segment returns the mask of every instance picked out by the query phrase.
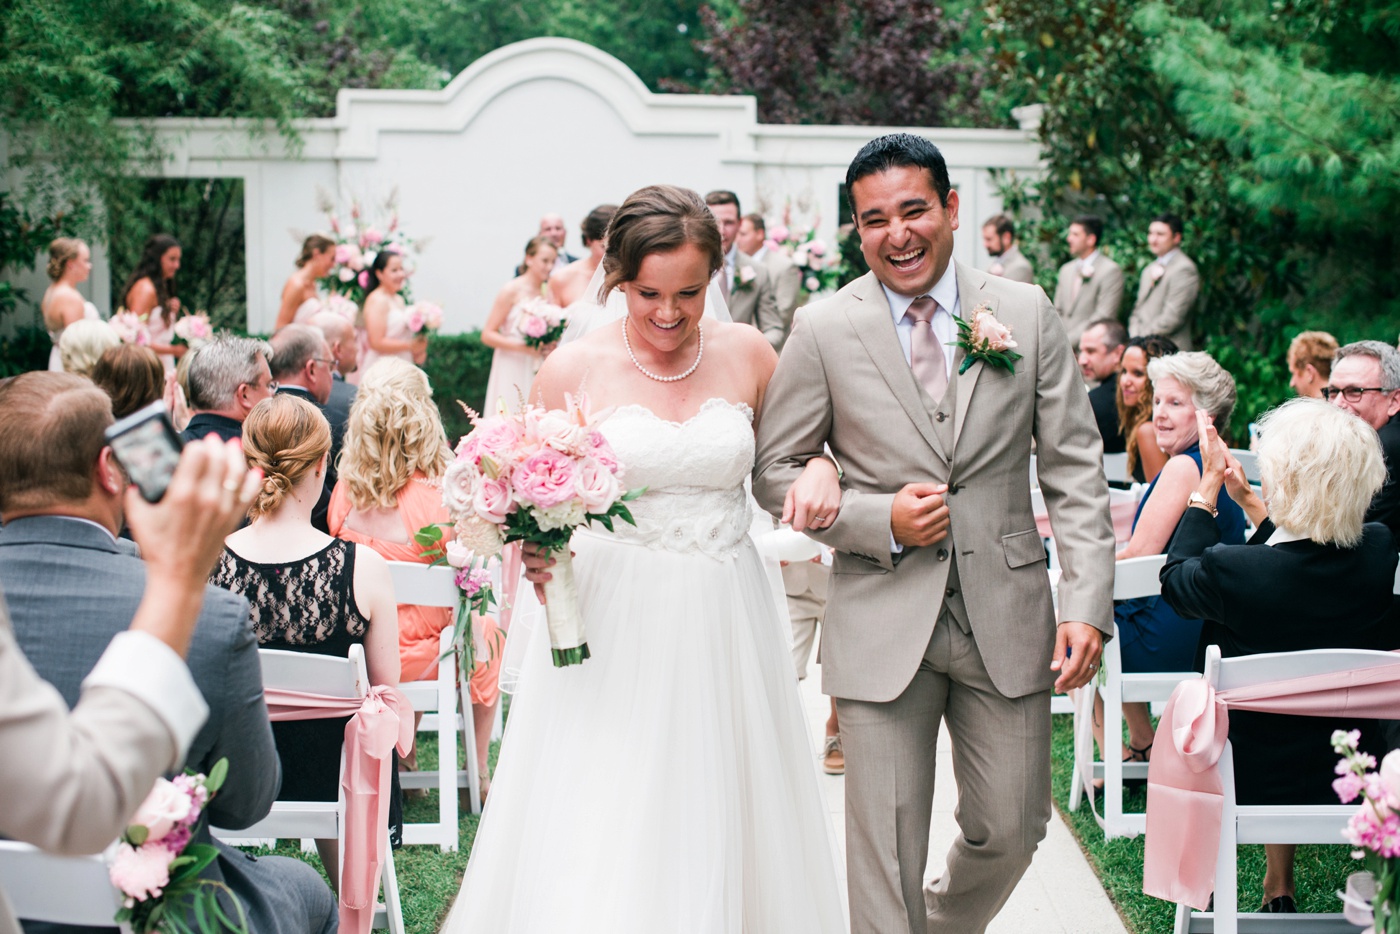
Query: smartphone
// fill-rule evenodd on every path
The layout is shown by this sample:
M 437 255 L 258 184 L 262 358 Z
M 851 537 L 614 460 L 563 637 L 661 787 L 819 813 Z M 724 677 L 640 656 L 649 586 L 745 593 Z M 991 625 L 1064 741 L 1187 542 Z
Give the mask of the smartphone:
M 171 421 L 163 401 L 158 400 L 116 422 L 106 430 L 105 436 L 117 460 L 146 501 L 156 503 L 165 495 L 180 457 L 183 444 Z

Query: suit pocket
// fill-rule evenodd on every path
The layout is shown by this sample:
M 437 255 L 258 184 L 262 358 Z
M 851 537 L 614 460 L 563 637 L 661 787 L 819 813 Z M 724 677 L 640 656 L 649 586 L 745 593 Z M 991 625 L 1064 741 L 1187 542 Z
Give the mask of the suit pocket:
M 1008 566 L 1013 569 L 1036 563 L 1045 563 L 1047 559 L 1046 552 L 1038 530 L 1032 529 L 1006 535 L 1001 538 Z
M 855 575 L 871 575 L 888 573 L 887 569 L 865 557 L 836 551 L 833 558 L 832 573 L 838 575 L 846 574 Z

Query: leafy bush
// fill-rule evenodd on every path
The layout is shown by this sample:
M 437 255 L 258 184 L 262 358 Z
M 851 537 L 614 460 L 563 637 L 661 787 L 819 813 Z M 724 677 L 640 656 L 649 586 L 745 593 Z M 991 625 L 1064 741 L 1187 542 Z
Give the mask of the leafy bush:
M 36 327 L 19 328 L 12 336 L 0 338 L 0 378 L 12 377 L 28 371 L 46 369 L 52 344 L 46 330 Z
M 472 429 L 459 401 L 480 412 L 483 406 L 493 351 L 482 343 L 479 330 L 457 335 L 439 335 L 431 339 L 424 369 L 429 378 L 449 439 L 454 445 L 460 437 Z

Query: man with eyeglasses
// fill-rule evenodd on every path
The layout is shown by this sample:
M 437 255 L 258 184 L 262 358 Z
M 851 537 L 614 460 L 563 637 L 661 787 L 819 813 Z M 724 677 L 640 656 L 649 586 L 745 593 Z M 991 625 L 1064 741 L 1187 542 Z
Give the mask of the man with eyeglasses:
M 187 365 L 187 380 L 192 417 L 180 437 L 188 443 L 214 433 L 225 441 L 241 437 L 242 424 L 250 410 L 259 402 L 273 395 L 278 387 L 270 368 L 272 350 L 265 341 L 222 332 L 199 347 Z
M 328 343 L 320 329 L 306 325 L 291 324 L 278 331 L 270 340 L 272 350 L 271 371 L 278 384 L 277 392 L 298 396 L 316 406 L 326 417 L 331 429 L 332 441 L 322 493 L 312 510 L 311 521 L 314 527 L 328 534 L 327 514 L 331 495 L 337 479 L 335 464 L 340 452 L 345 429 L 345 419 L 335 415 L 327 405 L 332 393 L 335 361 Z
M 1334 358 L 1328 384 L 1322 391 L 1328 401 L 1359 417 L 1379 433 L 1388 473 L 1387 481 L 1373 500 L 1365 518 L 1367 522 L 1380 522 L 1388 526 L 1400 541 L 1400 484 L 1396 472 L 1400 464 L 1400 351 L 1385 342 L 1368 340 L 1348 344 L 1338 349 Z

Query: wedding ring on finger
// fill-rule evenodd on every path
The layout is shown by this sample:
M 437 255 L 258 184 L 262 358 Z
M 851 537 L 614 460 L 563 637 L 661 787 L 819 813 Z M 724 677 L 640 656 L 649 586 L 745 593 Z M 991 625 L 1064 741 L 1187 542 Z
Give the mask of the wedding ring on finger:
M 815 524 L 819 523 L 823 523 L 826 521 L 826 517 L 822 516 L 814 516 L 811 521 Z
M 232 478 L 227 480 L 222 484 L 222 488 L 225 492 L 234 493 L 236 494 L 241 488 L 242 484 L 241 480 Z

